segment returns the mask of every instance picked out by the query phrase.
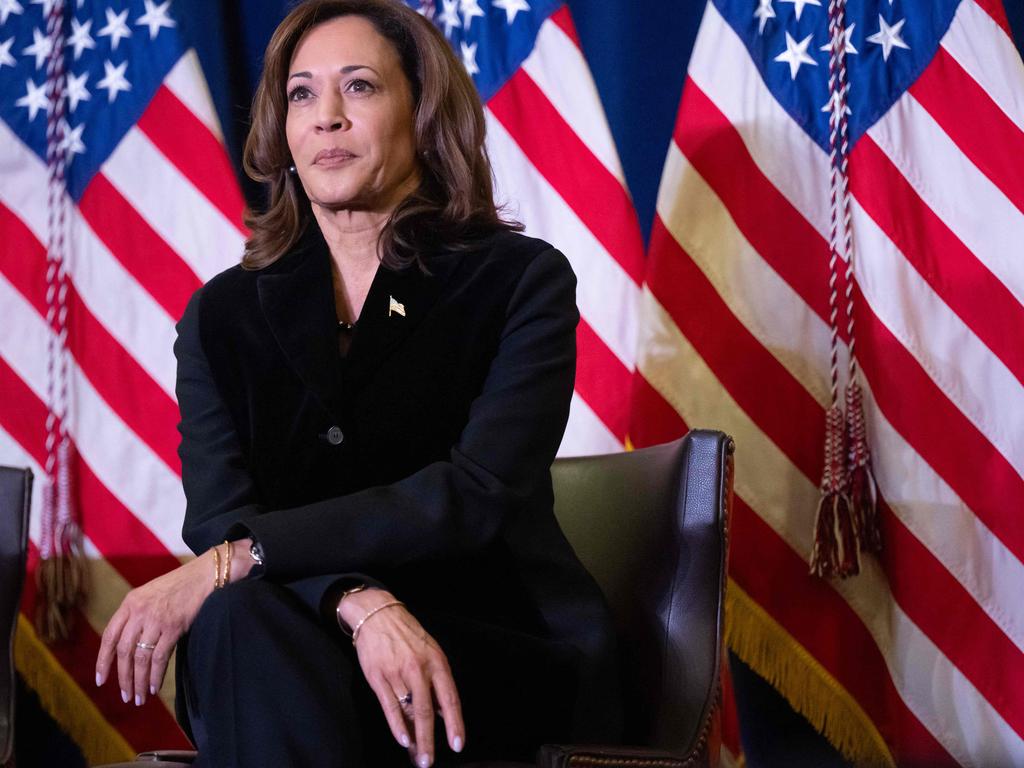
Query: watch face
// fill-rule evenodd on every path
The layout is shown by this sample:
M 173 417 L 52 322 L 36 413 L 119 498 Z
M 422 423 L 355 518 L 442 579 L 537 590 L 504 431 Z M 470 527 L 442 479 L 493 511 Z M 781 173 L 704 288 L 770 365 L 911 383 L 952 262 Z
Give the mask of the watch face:
M 254 560 L 257 565 L 264 565 L 264 558 L 263 549 L 261 545 L 258 541 L 254 541 L 251 545 L 249 550 L 251 558 Z

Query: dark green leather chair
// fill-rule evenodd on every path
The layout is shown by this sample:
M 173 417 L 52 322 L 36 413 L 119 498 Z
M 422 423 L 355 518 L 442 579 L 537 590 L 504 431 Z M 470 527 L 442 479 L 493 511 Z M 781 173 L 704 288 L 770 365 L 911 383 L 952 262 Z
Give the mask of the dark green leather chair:
M 731 508 L 734 448 L 731 438 L 719 432 L 695 430 L 675 442 L 625 453 L 557 460 L 552 469 L 556 514 L 570 542 L 609 600 L 619 635 L 626 714 L 626 745 L 545 745 L 539 752 L 537 765 L 545 768 L 707 768 L 718 765 L 720 676 L 722 666 L 728 517 Z M 149 752 L 122 767 L 141 768 L 140 760 L 156 768 L 181 768 L 181 762 L 191 762 L 194 753 Z M 475 768 L 499 768 L 510 764 L 492 763 Z

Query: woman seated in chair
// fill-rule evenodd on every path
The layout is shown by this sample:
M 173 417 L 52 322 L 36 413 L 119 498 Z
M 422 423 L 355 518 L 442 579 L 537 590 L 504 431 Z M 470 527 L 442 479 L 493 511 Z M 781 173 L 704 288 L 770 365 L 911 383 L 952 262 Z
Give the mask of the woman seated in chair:
M 269 43 L 245 152 L 246 171 L 267 186 L 268 209 L 250 219 L 251 234 L 242 264 L 219 274 L 193 296 L 178 326 L 177 356 L 183 481 L 188 504 L 182 534 L 197 558 L 128 594 L 104 633 L 97 663 L 97 683 L 116 677 L 124 700 L 139 705 L 156 693 L 177 643 L 177 715 L 199 750 L 199 764 L 213 766 L 367 766 L 452 764 L 485 758 L 530 760 L 540 743 L 579 738 L 614 739 L 617 716 L 610 626 L 600 593 L 571 551 L 554 518 L 549 469 L 565 427 L 575 375 L 575 276 L 563 255 L 546 243 L 519 235 L 496 211 L 484 141 L 485 120 L 474 87 L 441 34 L 415 11 L 390 0 L 312 0 L 292 10 Z

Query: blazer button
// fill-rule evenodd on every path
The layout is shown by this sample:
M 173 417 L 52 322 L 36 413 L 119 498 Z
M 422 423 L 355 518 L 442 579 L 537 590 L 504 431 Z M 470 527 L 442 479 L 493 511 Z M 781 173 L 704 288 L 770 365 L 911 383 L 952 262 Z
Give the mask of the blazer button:
M 321 435 L 330 445 L 335 446 L 340 445 L 344 439 L 343 431 L 337 426 L 331 426 L 324 435 Z

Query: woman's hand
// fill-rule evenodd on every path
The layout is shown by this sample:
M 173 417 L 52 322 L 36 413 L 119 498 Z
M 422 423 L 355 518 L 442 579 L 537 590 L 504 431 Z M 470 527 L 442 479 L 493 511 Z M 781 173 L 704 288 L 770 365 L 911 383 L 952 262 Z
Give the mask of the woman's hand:
M 116 658 L 117 675 L 123 701 L 127 702 L 133 698 L 137 707 L 145 703 L 148 694 L 155 695 L 161 686 L 171 654 L 177 641 L 191 625 L 204 601 L 214 590 L 214 557 L 212 549 L 193 560 L 129 592 L 111 618 L 103 634 L 96 664 L 96 685 L 101 685 L 106 681 Z M 244 577 L 253 566 L 248 551 L 248 539 L 232 542 L 232 557 L 231 582 Z M 224 545 L 220 545 L 219 552 L 222 562 L 226 554 Z
M 442 649 L 403 605 L 393 605 L 375 613 L 359 629 L 355 645 L 364 676 L 377 696 L 393 735 L 399 743 L 408 748 L 417 765 L 426 768 L 434 762 L 434 721 L 435 701 L 445 723 L 448 745 L 458 753 L 466 740 L 459 698 L 449 665 Z M 376 608 L 396 599 L 390 593 L 379 589 L 370 589 L 344 597 L 338 609 L 341 617 L 351 628 Z M 412 723 L 416 739 L 411 742 L 408 727 Z

